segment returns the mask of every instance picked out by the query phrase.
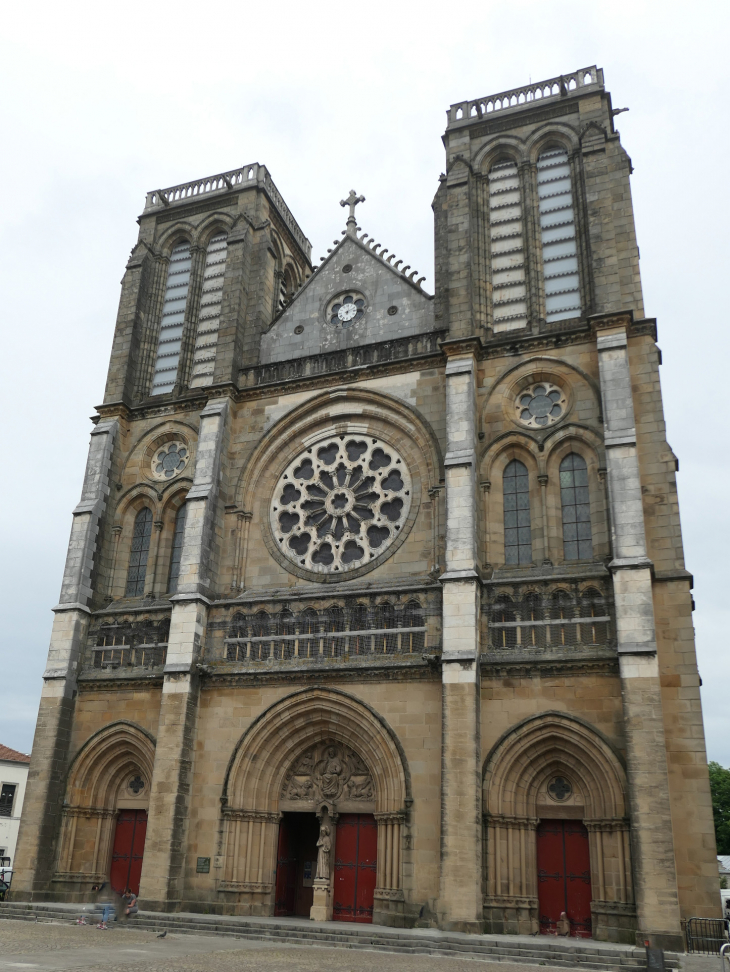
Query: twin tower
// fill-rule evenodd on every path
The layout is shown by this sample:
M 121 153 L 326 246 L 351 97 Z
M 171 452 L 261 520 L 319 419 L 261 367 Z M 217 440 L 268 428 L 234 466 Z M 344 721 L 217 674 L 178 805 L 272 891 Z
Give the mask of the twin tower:
M 422 290 L 423 278 L 358 227 L 360 197 L 351 192 L 343 237 L 316 268 L 308 241 L 263 165 L 256 164 L 149 194 L 123 282 L 104 403 L 98 407 L 52 634 L 13 881 L 14 899 L 86 901 L 100 884 L 139 891 L 142 908 L 244 915 L 281 915 L 510 934 L 554 932 L 568 921 L 573 936 L 681 949 L 681 917 L 719 913 L 718 878 L 692 621 L 692 579 L 683 562 L 673 454 L 665 438 L 655 320 L 645 317 L 629 184 L 631 162 L 621 145 L 601 69 L 594 68 L 453 106 L 447 112 L 445 169 L 435 195 L 435 297 Z

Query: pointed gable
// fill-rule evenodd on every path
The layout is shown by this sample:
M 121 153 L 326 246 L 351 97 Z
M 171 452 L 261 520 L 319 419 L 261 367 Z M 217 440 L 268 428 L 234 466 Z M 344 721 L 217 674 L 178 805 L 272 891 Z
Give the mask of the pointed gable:
M 272 324 L 262 337 L 260 363 L 265 364 L 386 341 L 394 338 L 426 333 L 436 329 L 433 298 L 426 294 L 418 285 L 377 255 L 357 237 L 346 235 L 282 314 Z M 363 313 L 350 320 L 341 321 L 337 316 L 337 305 L 349 297 L 354 302 L 361 300 Z

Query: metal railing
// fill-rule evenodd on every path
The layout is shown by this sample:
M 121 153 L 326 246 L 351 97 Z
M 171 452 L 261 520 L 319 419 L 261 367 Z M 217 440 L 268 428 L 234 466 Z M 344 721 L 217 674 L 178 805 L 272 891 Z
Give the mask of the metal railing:
M 153 644 L 122 645 L 112 646 L 97 646 L 92 648 L 93 667 L 99 669 L 117 669 L 125 667 L 142 668 L 150 668 L 164 665 L 167 651 L 167 644 L 157 643 Z
M 605 599 L 596 591 L 589 596 L 572 594 L 563 591 L 548 595 L 533 594 L 517 598 L 501 596 L 490 602 L 488 610 L 488 642 L 490 650 L 528 649 L 549 651 L 583 647 L 609 647 L 612 643 L 613 620 Z
M 427 649 L 427 626 L 371 629 L 329 632 L 317 632 L 232 638 L 225 638 L 226 660 L 237 662 L 256 662 L 296 660 L 322 662 L 334 659 L 375 659 L 379 657 L 397 655 L 405 656 L 419 654 Z
M 572 73 L 470 101 L 452 104 L 447 111 L 447 127 L 453 124 L 473 121 L 487 117 L 493 113 L 534 102 L 539 104 L 550 99 L 559 99 L 580 88 L 595 85 L 603 85 L 603 71 L 594 65 Z
M 726 919 L 714 919 L 693 917 L 686 920 L 686 947 L 688 953 L 723 954 L 722 947 L 730 943 L 730 922 Z

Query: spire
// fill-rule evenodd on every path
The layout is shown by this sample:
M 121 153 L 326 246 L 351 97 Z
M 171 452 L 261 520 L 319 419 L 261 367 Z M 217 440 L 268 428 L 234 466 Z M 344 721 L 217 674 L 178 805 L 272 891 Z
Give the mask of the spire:
M 355 217 L 355 208 L 357 204 L 365 201 L 365 197 L 361 195 L 357 195 L 354 189 L 350 191 L 348 197 L 340 202 L 341 207 L 349 206 L 349 214 L 346 225 L 347 229 L 347 234 L 351 236 L 356 236 L 357 225 L 357 221 Z

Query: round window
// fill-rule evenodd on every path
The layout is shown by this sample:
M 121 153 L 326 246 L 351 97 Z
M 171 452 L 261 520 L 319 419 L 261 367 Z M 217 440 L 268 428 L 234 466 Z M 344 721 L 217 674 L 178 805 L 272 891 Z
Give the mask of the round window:
M 357 291 L 347 291 L 330 300 L 326 310 L 326 320 L 331 326 L 339 328 L 347 328 L 361 320 L 364 315 L 366 302 L 364 295 Z
M 279 479 L 271 501 L 270 520 L 276 543 L 286 558 L 298 566 L 320 573 L 346 572 L 363 566 L 380 555 L 394 543 L 405 523 L 411 504 L 411 478 L 404 460 L 390 445 L 370 436 L 344 436 L 326 439 L 301 453 L 287 468 Z
M 163 481 L 168 480 L 179 474 L 187 466 L 189 459 L 189 451 L 187 446 L 183 441 L 174 440 L 165 443 L 153 452 L 151 462 L 151 472 L 154 479 Z
M 515 409 L 518 420 L 529 428 L 539 428 L 549 426 L 560 420 L 565 414 L 567 407 L 567 399 L 563 391 L 557 386 L 549 382 L 543 381 L 527 387 L 518 394 L 515 404 Z

